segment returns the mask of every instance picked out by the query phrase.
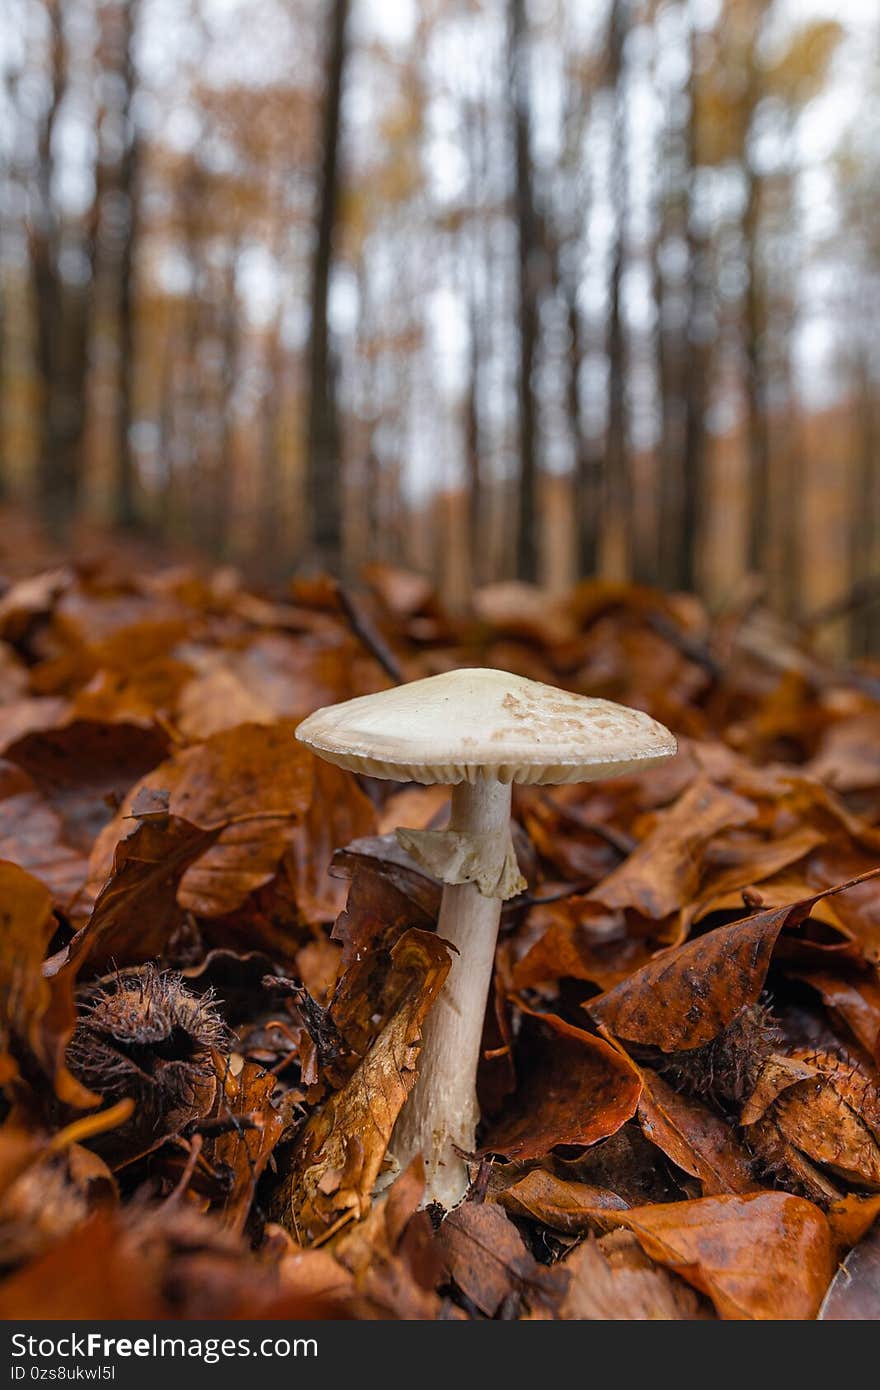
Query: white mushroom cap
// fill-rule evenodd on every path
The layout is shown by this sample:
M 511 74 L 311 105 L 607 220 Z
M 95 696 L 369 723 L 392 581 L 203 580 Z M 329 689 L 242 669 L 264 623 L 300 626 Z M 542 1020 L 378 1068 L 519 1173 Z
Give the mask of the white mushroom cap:
M 448 786 L 492 777 L 502 783 L 556 784 L 594 780 L 644 769 L 676 753 L 676 740 L 668 730 L 645 713 L 601 699 L 581 696 L 498 669 L 459 669 L 317 710 L 298 726 L 295 736 L 326 760 L 341 767 L 380 778 Z

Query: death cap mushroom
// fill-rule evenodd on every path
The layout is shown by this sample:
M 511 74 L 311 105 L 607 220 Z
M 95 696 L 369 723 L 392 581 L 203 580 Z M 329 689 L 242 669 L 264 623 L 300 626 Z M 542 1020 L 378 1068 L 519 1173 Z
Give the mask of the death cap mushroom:
M 499 670 L 463 668 L 317 711 L 299 725 L 295 735 L 322 757 L 342 767 L 381 778 L 445 784 L 452 788 L 449 824 L 444 830 L 397 830 L 398 841 L 444 885 L 436 931 L 455 951 L 445 984 L 423 1028 L 419 1076 L 395 1126 L 390 1153 L 402 1168 L 418 1153 L 425 1158 L 426 1199 L 452 1208 L 465 1195 L 469 1180 L 466 1156 L 473 1152 L 478 1114 L 476 1078 L 485 1008 L 491 980 L 502 901 L 524 889 L 510 834 L 512 783 L 550 784 L 594 780 L 652 766 L 676 752 L 674 736 L 647 715 L 603 700 L 579 696 Z
M 300 724 L 295 735 L 326 760 L 341 767 L 380 778 L 450 786 L 482 779 L 544 785 L 594 780 L 643 769 L 669 757 L 677 749 L 673 735 L 647 714 L 602 699 L 582 696 L 500 670 L 477 668 L 455 670 L 318 710 Z

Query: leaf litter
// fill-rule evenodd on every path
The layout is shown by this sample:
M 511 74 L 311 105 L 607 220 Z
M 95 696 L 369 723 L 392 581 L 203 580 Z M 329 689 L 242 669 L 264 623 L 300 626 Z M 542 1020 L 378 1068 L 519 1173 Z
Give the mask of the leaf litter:
M 234 577 L 178 570 L 146 575 L 74 564 L 10 584 L 0 600 L 0 1262 L 3 1317 L 319 1317 L 491 1319 L 839 1319 L 880 1316 L 876 1221 L 880 1203 L 880 671 L 843 669 L 802 647 L 767 648 L 758 614 L 707 615 L 696 603 L 621 585 L 586 583 L 562 600 L 478 594 L 478 625 L 448 613 L 419 577 L 374 565 L 356 595 L 325 581 L 298 581 L 278 594 L 252 594 Z M 435 828 L 440 799 L 433 790 L 372 781 L 318 763 L 292 736 L 298 721 L 318 705 L 466 664 L 490 664 L 647 710 L 678 733 L 681 751 L 669 765 L 611 782 L 515 791 L 513 839 L 529 888 L 505 907 L 479 1081 L 482 1121 L 467 1202 L 450 1214 L 423 1207 L 420 1163 L 397 1173 L 387 1151 L 394 1122 L 417 1076 L 421 1028 L 448 971 L 449 949 L 434 935 L 439 889 L 395 842 L 394 827 Z

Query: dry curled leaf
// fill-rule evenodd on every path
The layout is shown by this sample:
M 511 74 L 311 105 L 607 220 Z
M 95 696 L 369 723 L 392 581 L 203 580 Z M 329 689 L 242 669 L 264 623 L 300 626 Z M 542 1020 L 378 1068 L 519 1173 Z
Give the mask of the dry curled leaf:
M 288 1175 L 277 1203 L 279 1220 L 302 1242 L 322 1243 L 348 1222 L 366 1214 L 385 1156 L 397 1116 L 416 1079 L 421 1026 L 444 981 L 450 964 L 447 947 L 433 935 L 413 928 L 398 940 L 391 955 L 399 995 L 394 1010 L 348 1082 L 313 1113 L 296 1141 Z
M 657 825 L 632 854 L 591 893 L 594 898 L 611 908 L 637 908 L 645 917 L 660 920 L 694 899 L 697 894 L 702 868 L 702 847 L 723 829 L 748 823 L 756 816 L 756 809 L 750 801 L 702 778 L 696 780 L 673 806 L 658 817 Z
M 502 1154 L 522 1160 L 541 1158 L 558 1145 L 591 1145 L 615 1132 L 634 1115 L 641 1090 L 639 1075 L 627 1058 L 599 1038 L 552 1015 L 525 1015 L 517 1053 L 517 1087 L 482 1143 L 482 1152 Z
M 676 1092 L 657 1074 L 642 1067 L 643 1089 L 639 1100 L 638 1117 L 643 1133 L 681 1169 L 700 1181 L 703 1196 L 753 1191 L 757 1189 L 749 1157 L 729 1124 L 700 1101 Z
M 692 1201 L 638 1208 L 614 1215 L 613 1224 L 626 1226 L 636 1237 L 647 1255 L 679 1274 L 711 1299 L 722 1319 L 815 1319 L 833 1271 L 831 1235 L 825 1216 L 811 1202 L 783 1193 L 764 1193 L 710 1197 Z
M 74 1026 L 75 1015 L 71 981 L 44 980 L 42 973 L 43 956 L 56 928 L 50 894 L 45 886 L 17 865 L 0 861 L 0 1085 L 6 1086 L 20 1074 L 21 1066 L 36 1067 L 61 1100 L 76 1106 L 93 1106 L 98 1098 L 72 1076 L 64 1061 L 64 1053 Z
M 595 1222 L 595 1209 L 626 1209 L 628 1203 L 614 1193 L 602 1188 L 561 1178 L 543 1168 L 534 1168 L 498 1194 L 497 1201 L 513 1215 L 529 1217 L 547 1227 L 568 1234 L 579 1234 L 591 1229 Z
M 871 1321 L 880 1320 L 880 1226 L 874 1225 L 859 1243 L 850 1252 L 833 1279 L 818 1315 L 820 1320 L 848 1320 Z
M 216 829 L 203 830 L 176 816 L 160 813 L 141 820 L 116 847 L 111 874 L 98 896 L 90 917 L 71 942 L 47 962 L 46 973 L 51 977 L 68 970 L 81 971 L 87 962 L 93 975 L 112 966 L 133 964 L 165 954 L 171 935 L 182 917 L 176 895 L 186 868 L 212 845 L 218 833 Z
M 441 1226 L 438 1238 L 443 1251 L 446 1273 L 469 1302 L 487 1317 L 495 1317 L 503 1310 L 508 1317 L 518 1316 L 523 1305 L 535 1314 L 548 1313 L 557 1307 L 565 1291 L 567 1278 L 563 1271 L 540 1266 L 529 1253 L 519 1233 L 500 1207 L 490 1204 L 464 1203 L 449 1214 Z
M 714 930 L 660 954 L 621 983 L 586 1006 L 591 1016 L 617 1037 L 670 1052 L 695 1048 L 714 1039 L 744 1007 L 757 1002 L 764 985 L 772 952 L 781 931 L 801 925 L 820 898 L 843 891 L 852 885 L 849 881 L 784 907 L 771 909 Z M 873 878 L 879 869 L 867 875 Z
M 693 1289 L 680 1277 L 652 1261 L 645 1253 L 634 1236 L 624 1231 L 614 1231 L 598 1240 L 588 1236 L 566 1259 L 562 1267 L 569 1274 L 569 1284 L 558 1316 L 567 1320 L 683 1320 L 704 1319 L 712 1316 Z

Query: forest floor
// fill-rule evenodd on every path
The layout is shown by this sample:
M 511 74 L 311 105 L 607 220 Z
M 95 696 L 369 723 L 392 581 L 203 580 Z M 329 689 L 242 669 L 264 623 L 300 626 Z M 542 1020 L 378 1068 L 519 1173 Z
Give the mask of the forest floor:
M 57 564 L 27 578 L 18 564 L 0 597 L 0 1078 L 6 1099 L 0 1137 L 0 1317 L 241 1317 L 810 1319 L 880 1316 L 875 1222 L 880 1203 L 880 668 L 832 666 L 755 608 L 708 617 L 696 599 L 594 582 L 551 605 L 504 585 L 479 595 L 477 619 L 452 619 L 420 577 L 376 566 L 347 598 L 329 581 L 296 582 L 274 595 L 247 590 L 231 570 L 142 569 L 122 547 L 86 564 Z M 646 709 L 680 737 L 677 757 L 641 775 L 561 788 L 516 788 L 513 837 L 528 889 L 505 906 L 479 1081 L 482 1122 L 469 1200 L 446 1217 L 420 1207 L 424 1178 L 418 1161 L 376 1196 L 392 1126 L 416 1074 L 420 1025 L 438 989 L 449 953 L 433 934 L 440 889 L 396 844 L 395 826 L 427 827 L 443 812 L 443 790 L 369 781 L 319 762 L 292 737 L 297 722 L 316 707 L 407 679 L 479 663 Z

